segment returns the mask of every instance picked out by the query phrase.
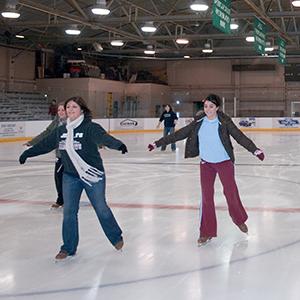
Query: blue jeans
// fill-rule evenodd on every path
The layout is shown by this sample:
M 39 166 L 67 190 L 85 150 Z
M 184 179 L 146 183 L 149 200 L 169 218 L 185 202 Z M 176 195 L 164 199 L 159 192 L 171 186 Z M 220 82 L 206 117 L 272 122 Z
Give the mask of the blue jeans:
M 164 127 L 164 131 L 163 136 L 165 137 L 170 134 L 173 134 L 175 131 L 175 127 Z M 171 145 L 171 150 L 174 151 L 176 150 L 176 145 L 177 144 L 173 143 Z M 165 151 L 166 150 L 166 146 L 161 146 L 161 151 Z
M 64 200 L 63 215 L 63 229 L 62 227 L 63 243 L 60 249 L 65 251 L 70 255 L 74 255 L 76 252 L 79 240 L 78 225 L 78 214 L 80 198 L 83 190 L 84 189 L 97 215 L 99 221 L 105 234 L 113 246 L 122 239 L 122 232 L 106 202 L 105 195 L 105 175 L 103 175 L 103 179 L 97 183 L 93 183 L 91 187 L 78 178 L 65 173 L 63 175 L 63 196 Z

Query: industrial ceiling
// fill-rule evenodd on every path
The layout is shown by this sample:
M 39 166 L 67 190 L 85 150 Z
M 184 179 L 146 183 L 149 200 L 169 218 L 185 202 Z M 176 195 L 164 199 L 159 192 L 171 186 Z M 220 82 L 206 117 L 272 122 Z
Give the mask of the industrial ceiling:
M 223 33 L 212 25 L 212 1 L 207 1 L 209 8 L 203 12 L 195 12 L 189 7 L 194 1 L 184 0 L 117 0 L 105 1 L 111 13 L 105 16 L 94 15 L 91 10 L 97 1 L 93 0 L 41 0 L 37 1 L 25 0 L 19 0 L 16 7 L 21 16 L 17 19 L 8 19 L 0 16 L 0 44 L 32 50 L 41 48 L 52 49 L 66 45 L 75 45 L 78 50 L 101 56 L 134 57 L 149 57 L 159 59 L 176 59 L 184 56 L 197 57 L 255 57 L 259 55 L 254 48 L 253 43 L 249 43 L 244 39 L 253 28 L 253 23 L 255 16 L 265 23 L 267 27 L 267 41 L 276 46 L 276 40 L 278 36 L 286 41 L 287 57 L 293 57 L 300 56 L 299 46 L 300 8 L 294 7 L 291 0 L 231 0 L 231 18 L 235 20 L 240 27 L 230 33 Z M 77 36 L 70 36 L 65 33 L 65 29 L 76 24 L 81 33 Z M 152 33 L 145 33 L 140 28 L 147 22 L 152 22 L 157 29 Z M 176 44 L 176 39 L 181 36 L 188 39 L 189 43 L 185 45 Z M 213 47 L 213 52 L 208 54 L 202 52 L 208 43 Z M 123 45 L 118 47 L 110 45 L 112 40 L 122 40 Z M 146 48 L 155 50 L 155 54 L 147 56 L 143 53 Z M 8 1 L 0 0 L 2 11 Z M 276 55 L 276 48 L 269 55 Z M 25 37 L 17 39 L 16 35 Z

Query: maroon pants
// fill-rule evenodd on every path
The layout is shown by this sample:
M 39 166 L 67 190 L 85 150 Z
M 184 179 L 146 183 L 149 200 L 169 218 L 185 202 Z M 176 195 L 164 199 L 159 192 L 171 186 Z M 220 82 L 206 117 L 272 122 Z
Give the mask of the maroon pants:
M 217 237 L 217 225 L 214 198 L 214 184 L 217 172 L 223 187 L 223 192 L 226 198 L 230 216 L 235 224 L 239 225 L 245 222 L 248 217 L 246 212 L 241 202 L 238 191 L 234 176 L 234 164 L 229 160 L 218 163 L 209 163 L 202 160 L 200 164 L 200 176 L 202 192 L 202 204 L 200 208 L 200 237 Z

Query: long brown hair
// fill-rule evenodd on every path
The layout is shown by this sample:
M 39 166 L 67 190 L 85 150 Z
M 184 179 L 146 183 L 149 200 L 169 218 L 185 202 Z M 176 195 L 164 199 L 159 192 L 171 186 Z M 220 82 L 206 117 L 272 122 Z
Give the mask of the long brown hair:
M 73 101 L 78 104 L 83 112 L 85 118 L 87 118 L 91 119 L 92 117 L 92 113 L 90 109 L 88 107 L 86 103 L 83 99 L 82 97 L 78 96 L 74 96 L 65 101 L 64 106 L 65 110 L 68 103 L 68 102 Z
M 173 110 L 172 106 L 170 104 L 166 104 L 164 108 L 165 110 L 166 106 L 168 106 L 170 110 L 168 111 L 172 112 Z

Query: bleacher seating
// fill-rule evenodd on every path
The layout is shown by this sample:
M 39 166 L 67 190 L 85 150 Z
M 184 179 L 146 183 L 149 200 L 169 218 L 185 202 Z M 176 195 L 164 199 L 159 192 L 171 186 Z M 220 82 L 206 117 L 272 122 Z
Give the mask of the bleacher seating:
M 48 99 L 43 95 L 39 93 L 27 92 L 0 92 L 0 122 L 14 121 L 37 120 L 46 120 L 50 118 L 48 114 L 48 110 L 49 104 Z

